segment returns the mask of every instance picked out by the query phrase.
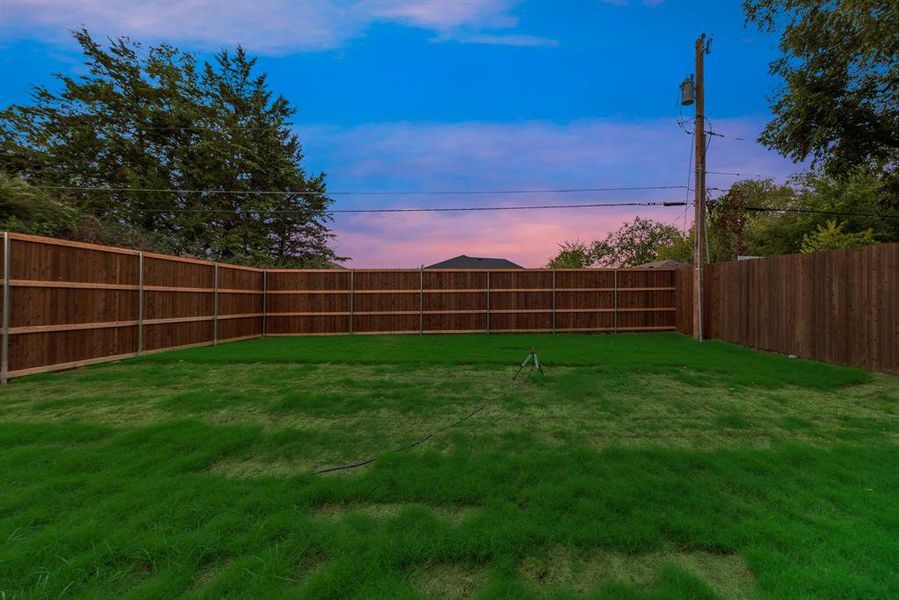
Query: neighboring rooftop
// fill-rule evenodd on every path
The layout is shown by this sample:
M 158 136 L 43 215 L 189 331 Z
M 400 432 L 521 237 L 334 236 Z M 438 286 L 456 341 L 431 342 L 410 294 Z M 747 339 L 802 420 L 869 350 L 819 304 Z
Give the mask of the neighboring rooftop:
M 691 263 L 680 262 L 673 260 L 655 260 L 657 261 L 652 261 L 639 265 L 638 268 L 661 269 L 674 269 L 685 266 L 689 266 Z
M 475 257 L 461 255 L 424 267 L 426 269 L 522 269 L 523 267 L 508 260 L 503 258 Z

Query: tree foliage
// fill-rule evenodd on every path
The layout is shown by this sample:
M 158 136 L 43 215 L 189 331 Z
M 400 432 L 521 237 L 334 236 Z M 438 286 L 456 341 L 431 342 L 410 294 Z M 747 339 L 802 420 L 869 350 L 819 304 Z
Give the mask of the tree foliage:
M 854 233 L 844 232 L 845 222 L 838 222 L 832 219 L 827 221 L 825 225 L 818 225 L 815 231 L 804 236 L 801 245 L 802 253 L 808 253 L 825 250 L 847 249 L 876 243 L 872 229 Z
M 883 190 L 877 173 L 858 172 L 848 179 L 833 178 L 821 172 L 812 171 L 795 176 L 782 185 L 767 179 L 746 179 L 733 184 L 723 196 L 709 201 L 708 236 L 709 260 L 715 262 L 736 260 L 741 255 L 770 256 L 849 247 L 873 243 L 899 242 L 899 208 L 885 208 L 882 202 Z M 561 244 L 559 254 L 550 261 L 550 266 L 633 266 L 656 260 L 675 260 L 679 262 L 693 262 L 694 232 L 691 228 L 685 235 L 670 225 L 637 217 L 618 230 L 589 245 L 579 242 Z
M 550 268 L 556 268 L 560 269 L 569 268 L 586 268 L 592 266 L 594 259 L 592 245 L 579 241 L 567 241 L 560 244 L 558 254 L 550 260 L 547 265 Z
M 833 178 L 819 172 L 810 172 L 793 177 L 785 184 L 776 184 L 769 180 L 746 180 L 734 184 L 723 197 L 709 203 L 710 217 L 709 221 L 711 253 L 712 260 L 720 261 L 733 260 L 739 255 L 769 256 L 801 252 L 804 237 L 812 234 L 836 216 L 841 220 L 843 230 L 847 235 L 870 231 L 875 242 L 899 242 L 899 209 L 885 208 L 881 200 L 883 193 L 878 177 L 873 173 L 858 174 L 848 179 Z M 765 208 L 769 211 L 753 211 L 748 208 Z
M 685 263 L 692 263 L 693 261 L 695 238 L 694 229 L 691 227 L 685 236 L 680 232 L 667 244 L 663 244 L 656 249 L 656 259 L 661 260 L 670 260 Z
M 580 268 L 593 266 L 606 267 L 632 267 L 657 259 L 661 248 L 671 248 L 672 254 L 677 252 L 674 248 L 682 248 L 685 242 L 682 233 L 676 228 L 670 225 L 637 216 L 617 230 L 606 235 L 603 239 L 595 241 L 588 245 L 578 241 L 561 243 L 559 253 L 549 261 L 549 266 L 557 268 Z
M 145 48 L 128 38 L 117 38 L 104 47 L 83 30 L 73 34 L 84 55 L 86 73 L 78 78 L 58 75 L 59 91 L 37 86 L 28 105 L 12 105 L 0 114 L 0 149 L 4 155 L 3 170 L 35 185 L 79 188 L 45 193 L 59 203 L 112 228 L 120 227 L 138 233 L 138 237 L 168 240 L 172 251 L 216 259 L 264 264 L 299 265 L 336 259 L 329 245 L 333 236 L 327 228 L 329 203 L 323 174 L 307 176 L 302 166 L 303 154 L 298 138 L 290 129 L 295 110 L 285 98 L 272 94 L 264 74 L 257 74 L 254 60 L 241 48 L 220 51 L 211 62 L 199 62 L 193 55 L 168 45 Z
M 895 171 L 899 157 L 899 11 L 895 2 L 881 0 L 743 0 L 747 21 L 766 31 L 780 30 L 779 48 L 782 55 L 770 64 L 772 73 L 782 78 L 785 84 L 773 100 L 774 118 L 763 131 L 760 139 L 764 144 L 797 161 L 811 159 L 831 176 L 846 177 L 859 168 L 872 168 L 888 177 L 891 185 L 896 185 Z
M 637 216 L 631 222 L 625 222 L 623 226 L 616 231 L 608 234 L 603 240 L 594 242 L 593 249 L 594 261 L 598 266 L 609 267 L 621 267 L 636 266 L 656 259 L 658 255 L 658 249 L 663 246 L 669 246 L 683 234 L 675 227 L 667 224 Z

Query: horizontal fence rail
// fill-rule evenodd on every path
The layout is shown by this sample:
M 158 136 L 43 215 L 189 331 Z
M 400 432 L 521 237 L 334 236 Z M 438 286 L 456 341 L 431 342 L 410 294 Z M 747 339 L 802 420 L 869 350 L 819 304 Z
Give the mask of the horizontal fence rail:
M 675 271 L 630 269 L 536 270 L 407 270 L 391 269 L 325 270 L 261 269 L 7 232 L 3 238 L 3 334 L 2 379 L 120 359 L 161 350 L 208 345 L 263 336 L 400 333 L 405 334 L 483 332 L 617 332 L 674 330 L 680 318 L 676 300 L 683 292 Z

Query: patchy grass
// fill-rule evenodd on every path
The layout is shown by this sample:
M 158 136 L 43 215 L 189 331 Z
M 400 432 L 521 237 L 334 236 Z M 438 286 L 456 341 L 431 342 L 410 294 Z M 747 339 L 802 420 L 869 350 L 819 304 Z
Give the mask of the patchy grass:
M 485 336 L 277 338 L 155 355 L 117 364 L 17 380 L 0 392 L 0 596 L 364 597 L 887 597 L 899 596 L 895 557 L 899 555 L 899 379 L 845 368 L 757 353 L 721 343 L 698 344 L 677 335 L 567 336 Z M 508 393 L 511 376 L 532 345 L 548 368 L 547 382 Z M 482 405 L 487 409 L 414 450 L 388 453 Z M 377 455 L 380 459 L 366 468 L 315 476 L 314 468 Z

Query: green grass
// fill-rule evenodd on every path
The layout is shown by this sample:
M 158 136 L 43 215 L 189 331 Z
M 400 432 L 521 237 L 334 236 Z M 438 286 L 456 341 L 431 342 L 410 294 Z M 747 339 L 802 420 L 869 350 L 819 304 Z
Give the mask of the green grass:
M 0 392 L 0 597 L 444 597 L 531 598 L 896 597 L 899 593 L 899 379 L 666 334 L 606 336 L 493 335 L 276 338 L 153 355 L 116 364 L 16 380 Z M 511 376 L 532 345 L 548 368 L 546 382 L 508 393 Z M 414 450 L 388 453 L 482 405 L 487 409 Z M 324 475 L 311 474 L 316 468 L 372 456 L 380 457 L 369 467 Z

